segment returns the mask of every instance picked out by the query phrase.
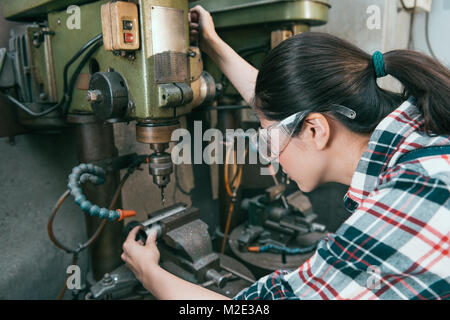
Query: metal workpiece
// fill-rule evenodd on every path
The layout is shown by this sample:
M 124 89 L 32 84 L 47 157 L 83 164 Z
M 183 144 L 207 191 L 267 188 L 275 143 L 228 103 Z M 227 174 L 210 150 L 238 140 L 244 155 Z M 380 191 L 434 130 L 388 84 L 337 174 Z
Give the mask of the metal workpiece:
M 149 215 L 149 219 L 143 222 L 142 225 L 145 227 L 149 227 L 157 223 L 158 222 L 168 218 L 176 214 L 183 212 L 186 208 L 186 204 L 182 203 L 178 203 L 171 206 L 157 211 L 151 215 Z
M 139 227 L 139 231 L 135 240 L 141 240 L 144 244 L 146 241 L 148 236 L 155 230 L 157 233 L 157 238 L 160 238 L 162 234 L 162 228 L 159 222 L 166 219 L 170 218 L 170 217 L 186 210 L 186 204 L 182 203 L 178 203 L 165 208 L 161 209 L 153 213 L 148 215 L 149 219 L 142 222 L 132 221 L 127 224 L 124 229 L 124 236 L 127 237 L 130 231 L 135 227 Z
M 228 280 L 232 277 L 232 273 L 223 274 L 214 269 L 208 269 L 206 273 L 206 278 L 209 280 L 201 285 L 205 287 L 210 285 L 211 284 L 215 284 L 218 288 L 222 288 L 227 284 Z

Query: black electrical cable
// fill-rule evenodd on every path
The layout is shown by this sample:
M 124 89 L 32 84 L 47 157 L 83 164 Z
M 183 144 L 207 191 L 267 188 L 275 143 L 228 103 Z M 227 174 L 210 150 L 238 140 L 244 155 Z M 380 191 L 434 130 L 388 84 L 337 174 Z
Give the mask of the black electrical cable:
M 437 56 L 436 56 L 432 47 L 429 35 L 429 28 L 430 14 L 428 11 L 426 14 L 425 31 L 425 36 L 428 49 L 431 55 L 434 59 L 438 60 Z
M 412 9 L 411 8 L 407 8 L 404 2 L 404 0 L 400 0 L 402 6 L 405 11 L 411 11 Z
M 408 43 L 408 49 L 412 49 L 413 37 L 413 32 L 415 17 L 415 13 L 417 2 L 417 0 L 414 1 L 414 7 L 412 8 L 407 8 L 404 2 L 404 0 L 400 0 L 401 4 L 404 10 L 408 12 L 411 12 L 411 16 L 410 31 Z M 438 60 L 438 59 L 432 47 L 429 34 L 430 14 L 429 12 L 426 13 L 425 32 L 425 36 L 427 47 L 431 55 L 434 59 Z
M 405 3 L 404 0 L 400 0 L 401 5 L 403 9 L 411 14 L 410 27 L 410 29 L 408 39 L 408 43 L 407 47 L 411 50 L 413 45 L 413 31 L 415 19 L 415 15 L 416 11 L 417 0 L 414 0 L 414 3 L 412 8 L 408 8 Z
M 68 110 L 68 105 L 69 107 L 72 100 L 72 93 L 75 86 L 80 73 L 84 66 L 94 53 L 97 49 L 103 45 L 103 41 L 97 41 L 93 46 L 85 55 L 80 62 L 73 74 L 69 83 L 69 90 L 66 99 L 66 101 L 63 106 L 63 110 L 64 114 L 67 114 Z
M 414 0 L 414 7 L 411 9 L 409 9 L 409 12 L 411 12 L 410 28 L 409 32 L 408 43 L 408 49 L 412 50 L 414 46 L 414 38 L 413 36 L 414 32 L 415 18 L 416 12 L 416 8 L 417 0 Z
M 25 105 L 13 97 L 5 93 L 5 97 L 22 110 L 34 117 L 41 117 L 46 115 L 60 108 L 64 108 L 71 101 L 73 88 L 81 70 L 84 66 L 88 59 L 102 43 L 100 40 L 102 39 L 102 34 L 99 34 L 87 42 L 66 64 L 64 68 L 63 75 L 63 95 L 60 101 L 55 105 L 43 111 L 39 112 L 35 112 L 30 109 Z M 90 50 L 85 56 L 78 66 L 71 79 L 68 87 L 67 75 L 69 67 L 87 50 L 93 45 L 95 43 L 94 50 Z
M 66 92 L 68 83 L 67 80 L 67 76 L 69 67 L 92 45 L 101 39 L 102 39 L 102 34 L 99 34 L 93 38 L 86 43 L 66 64 L 63 71 L 63 92 Z

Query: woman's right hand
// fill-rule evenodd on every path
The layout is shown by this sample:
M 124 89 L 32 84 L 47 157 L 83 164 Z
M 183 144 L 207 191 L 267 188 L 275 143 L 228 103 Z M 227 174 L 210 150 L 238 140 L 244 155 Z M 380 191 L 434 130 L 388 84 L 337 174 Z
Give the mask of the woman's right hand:
M 199 5 L 197 5 L 190 10 L 189 15 L 190 41 L 193 42 L 198 39 L 200 49 L 208 53 L 211 46 L 210 45 L 211 41 L 218 37 L 215 28 L 213 20 L 209 12 Z

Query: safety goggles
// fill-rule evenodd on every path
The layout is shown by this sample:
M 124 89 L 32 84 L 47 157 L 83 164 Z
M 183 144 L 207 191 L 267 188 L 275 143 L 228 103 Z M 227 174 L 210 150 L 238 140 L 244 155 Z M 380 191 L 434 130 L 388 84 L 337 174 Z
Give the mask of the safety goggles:
M 313 110 L 305 110 L 294 114 L 273 125 L 272 125 L 267 128 L 261 128 L 249 137 L 250 145 L 252 149 L 258 152 L 262 161 L 269 163 L 277 159 L 284 149 L 285 149 L 293 135 L 299 127 L 305 118 Z M 355 111 L 344 106 L 338 105 L 333 105 L 333 111 L 341 114 L 351 119 L 355 119 L 357 115 Z

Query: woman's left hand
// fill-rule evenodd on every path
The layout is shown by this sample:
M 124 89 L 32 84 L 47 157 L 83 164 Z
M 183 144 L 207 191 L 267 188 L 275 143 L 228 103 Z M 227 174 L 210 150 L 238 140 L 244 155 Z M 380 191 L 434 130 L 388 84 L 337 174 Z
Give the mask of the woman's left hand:
M 135 227 L 129 234 L 123 245 L 124 252 L 121 256 L 122 260 L 126 263 L 127 267 L 133 272 L 138 280 L 142 283 L 146 280 L 148 281 L 152 270 L 159 268 L 158 262 L 159 264 L 160 254 L 158 248 L 157 250 L 156 241 L 157 234 L 155 230 L 148 236 L 145 245 L 140 241 L 139 242 L 135 240 L 139 227 Z

